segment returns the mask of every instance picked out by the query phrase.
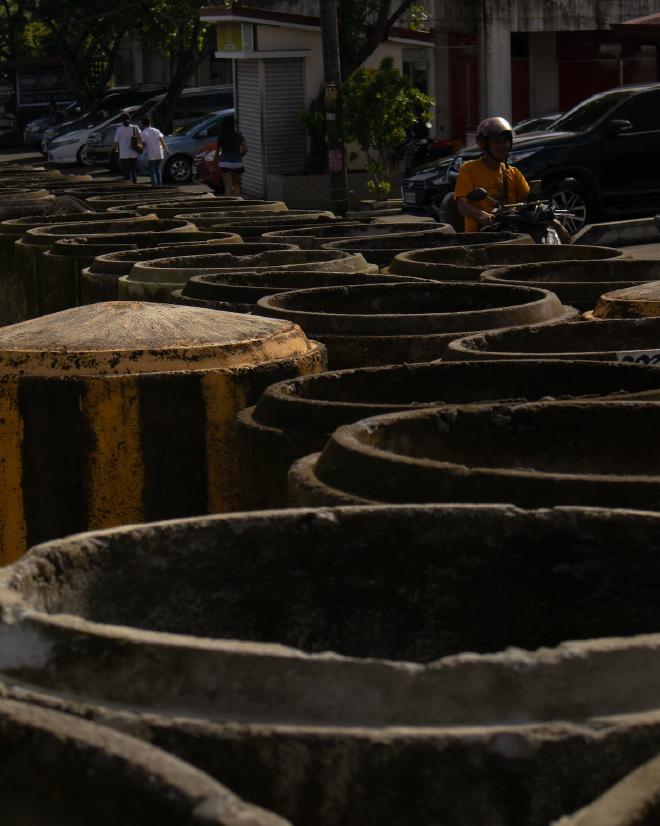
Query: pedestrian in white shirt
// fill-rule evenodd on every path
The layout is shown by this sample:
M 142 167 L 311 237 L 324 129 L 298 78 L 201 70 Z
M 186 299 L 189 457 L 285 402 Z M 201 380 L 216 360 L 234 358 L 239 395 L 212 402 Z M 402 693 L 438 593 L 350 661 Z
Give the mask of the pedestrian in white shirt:
M 162 162 L 167 152 L 167 147 L 165 143 L 163 134 L 156 128 L 151 125 L 151 119 L 145 116 L 142 121 L 143 127 L 141 133 L 141 138 L 148 156 L 148 171 L 151 182 L 153 186 L 162 186 L 162 176 L 161 172 Z
M 136 164 L 139 153 L 134 146 L 134 137 L 140 138 L 140 133 L 138 127 L 130 122 L 130 116 L 127 112 L 121 114 L 121 125 L 116 128 L 112 150 L 119 151 L 120 166 L 125 179 L 137 184 L 137 171 Z

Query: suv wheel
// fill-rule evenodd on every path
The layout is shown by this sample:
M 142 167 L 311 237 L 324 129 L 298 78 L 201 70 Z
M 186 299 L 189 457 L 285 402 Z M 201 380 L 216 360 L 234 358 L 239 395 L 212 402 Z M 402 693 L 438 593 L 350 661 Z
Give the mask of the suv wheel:
M 179 155 L 168 159 L 164 169 L 164 177 L 168 182 L 181 183 L 186 183 L 192 179 L 192 161 L 184 156 Z
M 580 183 L 575 183 L 571 189 L 564 191 L 550 191 L 548 197 L 556 209 L 565 210 L 575 216 L 574 218 L 560 219 L 562 223 L 570 234 L 574 235 L 588 223 L 592 223 L 596 216 L 595 197 L 588 187 Z

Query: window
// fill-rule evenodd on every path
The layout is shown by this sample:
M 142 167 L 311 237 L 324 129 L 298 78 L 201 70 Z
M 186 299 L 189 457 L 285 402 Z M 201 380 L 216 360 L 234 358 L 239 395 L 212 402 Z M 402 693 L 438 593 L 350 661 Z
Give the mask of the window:
M 638 95 L 629 100 L 612 114 L 613 118 L 629 120 L 633 125 L 633 132 L 660 131 L 660 90 L 647 93 Z

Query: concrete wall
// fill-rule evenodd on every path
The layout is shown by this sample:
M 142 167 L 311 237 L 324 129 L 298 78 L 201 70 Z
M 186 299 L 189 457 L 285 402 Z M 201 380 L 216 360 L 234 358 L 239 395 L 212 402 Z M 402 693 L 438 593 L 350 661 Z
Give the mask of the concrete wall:
M 510 32 L 529 32 L 534 34 L 530 39 L 530 103 L 532 112 L 550 111 L 558 107 L 557 69 L 554 54 L 554 33 L 559 31 L 606 30 L 614 23 L 657 12 L 657 0 L 464 0 L 459 4 L 451 0 L 436 0 L 434 12 L 434 25 L 438 31 L 473 32 L 477 34 L 480 63 L 480 107 L 482 116 L 497 114 L 511 118 L 511 87 Z M 448 73 L 447 61 L 438 53 L 438 74 Z

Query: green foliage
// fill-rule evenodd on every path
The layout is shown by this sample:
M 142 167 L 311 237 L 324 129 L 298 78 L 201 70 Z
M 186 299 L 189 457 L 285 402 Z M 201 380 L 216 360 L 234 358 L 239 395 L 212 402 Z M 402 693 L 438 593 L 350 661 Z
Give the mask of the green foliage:
M 77 97 L 85 108 L 95 102 L 111 78 L 121 41 L 146 12 L 149 2 L 129 3 L 125 0 L 86 0 L 82 4 L 77 0 L 22 0 L 21 7 L 28 21 L 26 28 L 26 41 L 33 49 L 45 54 L 54 54 L 62 57 L 71 85 Z
M 305 162 L 304 171 L 308 173 L 321 173 L 325 170 L 326 142 L 326 123 L 324 113 L 318 107 L 318 102 L 314 101 L 308 110 L 304 110 L 298 113 L 298 119 L 306 129 L 309 137 L 309 151 Z
M 343 138 L 346 142 L 356 142 L 367 155 L 367 167 L 371 175 L 369 189 L 378 197 L 385 197 L 390 188 L 389 180 L 394 150 L 406 140 L 409 128 L 418 120 L 427 121 L 431 115 L 432 99 L 410 85 L 397 69 L 391 57 L 385 57 L 377 70 L 358 68 L 343 86 L 341 105 Z

